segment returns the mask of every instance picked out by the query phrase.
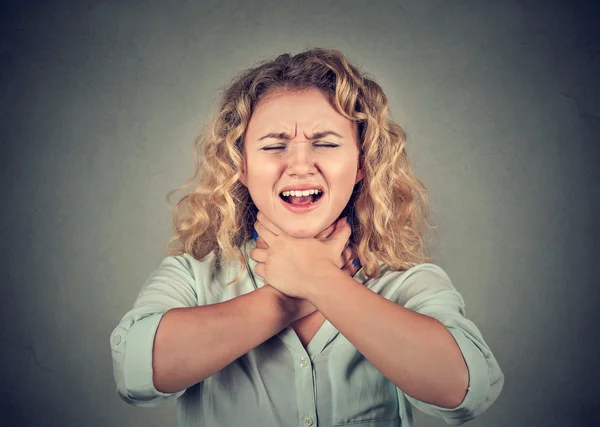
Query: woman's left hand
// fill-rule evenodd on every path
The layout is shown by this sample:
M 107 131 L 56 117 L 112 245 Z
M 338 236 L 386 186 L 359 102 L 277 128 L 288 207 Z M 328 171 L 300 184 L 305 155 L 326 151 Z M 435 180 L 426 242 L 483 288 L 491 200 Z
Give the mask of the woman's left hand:
M 281 292 L 291 297 L 306 298 L 310 290 L 308 286 L 317 282 L 319 278 L 333 271 L 339 270 L 343 264 L 342 253 L 346 247 L 351 234 L 351 229 L 345 217 L 338 221 L 334 231 L 325 242 L 314 238 L 296 238 L 291 236 L 274 226 L 263 214 L 259 212 L 254 227 L 259 236 L 267 243 L 268 249 L 253 248 L 250 252 L 251 258 L 258 262 L 253 270 L 267 283 Z

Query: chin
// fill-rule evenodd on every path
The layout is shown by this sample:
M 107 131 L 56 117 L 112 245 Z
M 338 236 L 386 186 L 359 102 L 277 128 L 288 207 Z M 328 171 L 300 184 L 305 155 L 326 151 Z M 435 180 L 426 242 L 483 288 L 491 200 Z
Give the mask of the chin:
M 285 229 L 286 233 L 295 238 L 311 238 L 315 237 L 318 233 L 318 232 L 311 230 L 300 228 L 301 229 L 293 228 L 295 229 L 286 230 Z
M 299 221 L 290 221 L 286 223 L 283 223 L 281 227 L 274 223 L 278 228 L 282 230 L 289 235 L 296 238 L 313 238 L 321 231 L 317 225 L 318 224 L 312 224 L 312 226 L 307 226 L 306 224 L 302 224 L 302 221 L 298 220 Z
M 287 234 L 295 238 L 313 238 L 326 228 L 330 226 L 322 223 L 322 219 L 317 217 L 310 218 L 303 216 L 299 216 L 295 218 L 284 218 L 273 213 L 273 218 L 277 218 L 277 220 L 269 218 L 273 225 Z

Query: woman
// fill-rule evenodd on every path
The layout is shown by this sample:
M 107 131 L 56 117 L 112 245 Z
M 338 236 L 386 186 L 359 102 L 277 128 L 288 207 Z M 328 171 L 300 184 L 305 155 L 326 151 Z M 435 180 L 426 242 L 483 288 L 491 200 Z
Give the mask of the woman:
M 390 119 L 385 95 L 380 87 L 334 50 L 314 49 L 292 56 L 285 54 L 242 73 L 225 91 L 216 119 L 198 140 L 195 175 L 188 184 L 194 189 L 180 200 L 174 212 L 175 240 L 181 243 L 148 278 L 131 311 L 125 315 L 111 336 L 115 378 L 120 396 L 132 405 L 147 406 L 178 398 L 178 426 L 295 426 L 299 425 L 412 426 L 412 406 L 457 425 L 483 413 L 500 394 L 504 376 L 476 326 L 464 317 L 464 302 L 445 272 L 425 255 L 428 205 L 425 187 L 412 172 L 405 148 L 406 140 L 402 129 Z

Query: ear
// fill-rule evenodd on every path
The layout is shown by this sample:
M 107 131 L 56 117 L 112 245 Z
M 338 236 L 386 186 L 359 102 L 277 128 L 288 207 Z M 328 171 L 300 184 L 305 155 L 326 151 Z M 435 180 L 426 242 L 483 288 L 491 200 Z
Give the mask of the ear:
M 247 176 L 245 170 L 246 170 L 245 163 L 245 161 L 242 165 L 242 167 L 240 173 L 239 181 L 246 187 L 248 187 L 247 182 Z
M 363 168 L 359 168 L 357 171 L 355 182 L 355 185 L 359 182 L 364 178 L 366 174 Z

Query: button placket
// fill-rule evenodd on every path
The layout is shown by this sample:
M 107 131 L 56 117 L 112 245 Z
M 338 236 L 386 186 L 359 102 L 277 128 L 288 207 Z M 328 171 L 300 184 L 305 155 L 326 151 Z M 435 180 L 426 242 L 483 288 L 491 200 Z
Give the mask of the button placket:
M 317 427 L 316 414 L 315 387 L 312 365 L 312 361 L 309 355 L 305 352 L 297 354 L 296 363 L 295 373 L 296 381 L 296 391 L 299 418 L 298 422 L 300 427 Z

